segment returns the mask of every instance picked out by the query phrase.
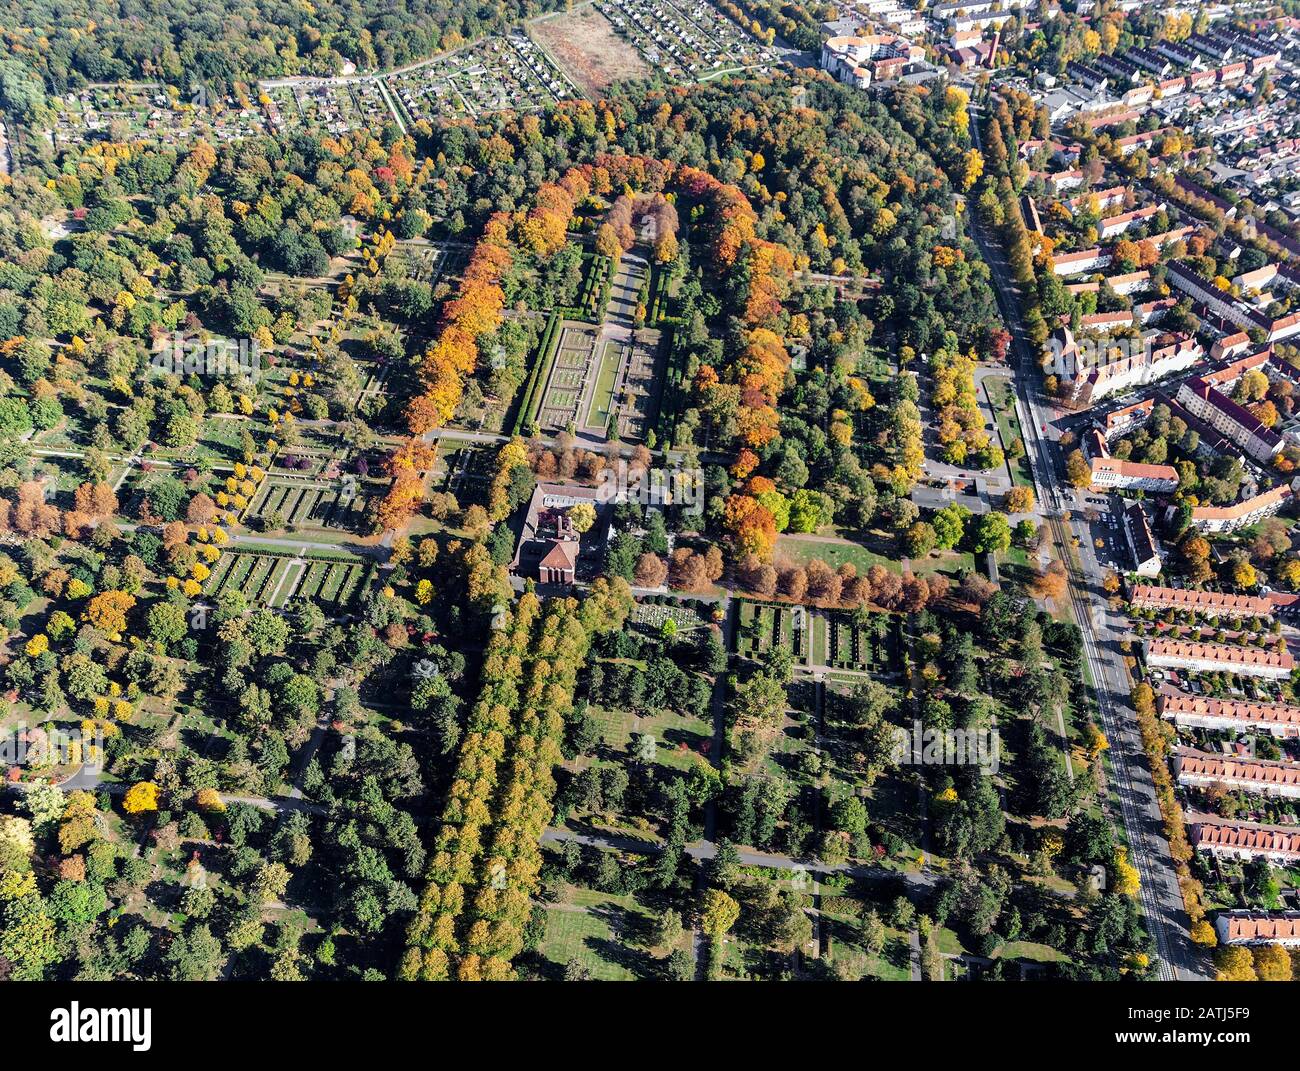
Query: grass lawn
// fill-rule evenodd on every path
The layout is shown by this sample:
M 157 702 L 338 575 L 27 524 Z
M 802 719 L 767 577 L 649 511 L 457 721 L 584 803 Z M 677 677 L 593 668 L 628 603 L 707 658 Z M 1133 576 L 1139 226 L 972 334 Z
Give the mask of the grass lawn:
M 570 888 L 568 903 L 546 905 L 546 932 L 538 952 L 543 958 L 561 969 L 572 959 L 578 960 L 594 979 L 616 981 L 656 977 L 655 957 L 640 943 L 653 925 L 652 915 L 630 896 L 618 896 L 581 888 Z M 688 930 L 681 938 L 681 947 L 689 948 L 691 938 Z
M 602 354 L 599 373 L 587 414 L 586 426 L 590 428 L 603 428 L 607 425 L 613 406 L 613 396 L 620 360 L 620 348 L 617 343 L 610 341 L 605 344 Z
M 1069 957 L 1057 950 L 1047 945 L 1036 942 L 1024 941 L 1014 941 L 1006 944 L 997 951 L 994 958 L 1007 960 L 1018 959 L 1039 962 L 1063 962 L 1068 961 Z
M 829 541 L 818 539 L 802 539 L 796 535 L 782 535 L 777 538 L 775 554 L 800 564 L 819 558 L 835 569 L 845 562 L 850 562 L 857 567 L 859 574 L 863 574 L 873 565 L 879 564 L 895 573 L 902 574 L 902 563 L 860 543 L 846 540 Z M 975 570 L 974 554 L 951 551 L 937 551 L 926 557 L 912 561 L 912 571 L 917 575 L 926 575 L 941 572 L 952 574 L 964 569 Z
M 1023 434 L 1015 407 L 1009 379 L 1002 377 L 988 377 L 984 382 L 995 416 L 1000 435 L 1005 449 L 1009 449 L 1012 442 L 1017 439 L 1023 440 Z M 1027 455 L 1016 459 L 1009 461 L 1014 482 L 1018 485 L 1033 486 Z
M 691 752 L 702 754 L 701 748 L 710 742 L 712 733 L 709 724 L 701 718 L 668 712 L 639 717 L 627 711 L 613 711 L 593 706 L 588 709 L 600 727 L 601 743 L 615 754 L 626 755 L 633 734 L 651 734 L 657 742 L 656 760 L 658 764 L 678 770 L 688 770 L 693 763 Z

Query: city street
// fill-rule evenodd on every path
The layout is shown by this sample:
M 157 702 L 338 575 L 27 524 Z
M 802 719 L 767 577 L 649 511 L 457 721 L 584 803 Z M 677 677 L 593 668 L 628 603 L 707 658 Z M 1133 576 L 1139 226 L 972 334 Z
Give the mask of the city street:
M 1132 708 L 1128 677 L 1120 647 L 1121 637 L 1109 626 L 1106 595 L 1100 584 L 1105 570 L 1097 560 L 1087 519 L 1070 510 L 1059 486 L 1064 477 L 1064 464 L 1054 412 L 1040 399 L 1038 363 L 1021 321 L 1018 293 L 1000 247 L 974 227 L 976 238 L 990 268 L 1001 312 L 1013 335 L 1012 352 L 1017 402 L 1040 509 L 1067 566 L 1071 604 L 1082 634 L 1086 659 L 1109 745 L 1110 787 L 1117 798 L 1134 865 L 1139 869 L 1142 906 L 1155 942 L 1161 979 L 1195 980 L 1208 978 L 1201 956 L 1189 940 L 1187 918 L 1155 793 L 1154 785 Z M 978 114 L 972 106 L 971 129 L 978 143 Z M 1078 558 L 1071 554 L 1071 537 L 1078 537 Z

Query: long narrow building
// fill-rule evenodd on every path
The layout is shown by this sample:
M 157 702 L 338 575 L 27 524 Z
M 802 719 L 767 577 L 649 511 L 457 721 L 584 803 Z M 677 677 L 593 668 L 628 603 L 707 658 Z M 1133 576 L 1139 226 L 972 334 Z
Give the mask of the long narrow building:
M 1208 788 L 1219 785 L 1226 789 L 1286 798 L 1300 798 L 1300 763 L 1242 758 L 1203 752 L 1190 748 L 1179 748 L 1175 753 L 1173 761 L 1175 772 L 1180 783 L 1199 788 Z
M 1133 587 L 1129 601 L 1132 606 L 1143 609 L 1165 609 L 1184 610 L 1209 615 L 1243 618 L 1266 618 L 1272 615 L 1273 605 L 1267 598 L 1139 584 Z
M 1274 826 L 1248 822 L 1228 821 L 1204 815 L 1189 817 L 1191 841 L 1196 848 L 1218 858 L 1249 860 L 1262 857 L 1278 865 L 1288 866 L 1300 861 L 1300 827 Z
M 1231 673 L 1269 678 L 1281 678 L 1289 676 L 1294 667 L 1294 660 L 1289 652 L 1245 646 L 1184 640 L 1150 639 L 1145 643 L 1147 663 L 1153 666 L 1207 672 Z
M 1281 703 L 1265 703 L 1231 699 L 1209 698 L 1172 690 L 1162 690 L 1156 694 L 1157 709 L 1161 716 L 1183 728 L 1219 730 L 1234 732 L 1263 732 L 1280 739 L 1300 739 L 1300 707 Z

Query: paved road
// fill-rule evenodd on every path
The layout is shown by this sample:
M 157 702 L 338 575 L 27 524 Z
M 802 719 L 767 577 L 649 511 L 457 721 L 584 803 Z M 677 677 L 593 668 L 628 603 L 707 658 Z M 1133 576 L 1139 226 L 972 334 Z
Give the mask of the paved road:
M 1064 469 L 1053 413 L 1037 395 L 1038 363 L 1020 318 L 1019 295 L 1001 250 L 975 227 L 975 236 L 991 270 L 998 303 L 1013 335 L 1012 356 L 1018 373 L 1014 376 L 1018 408 L 1038 500 L 1066 562 L 1069 578 L 1069 597 L 1081 631 L 1113 769 L 1111 784 L 1118 801 L 1134 864 L 1140 873 L 1140 898 L 1156 947 L 1158 973 L 1164 980 L 1196 980 L 1208 978 L 1203 958 L 1189 940 L 1187 918 L 1156 797 L 1151 772 L 1140 740 L 1118 636 L 1109 626 L 1101 569 L 1093 556 L 1087 521 L 1077 517 L 1067 522 L 1058 488 Z M 1083 568 L 1070 553 L 1071 536 L 1078 536 Z M 978 115 L 973 107 L 971 128 L 978 147 Z
M 738 847 L 737 854 L 742 865 L 816 875 L 841 874 L 864 880 L 898 880 L 918 890 L 931 890 L 939 883 L 940 877 L 931 871 L 909 872 L 895 871 L 884 867 L 855 864 L 828 864 L 814 859 L 800 860 L 787 856 Z M 548 828 L 541 837 L 542 843 L 560 843 L 572 840 L 584 845 L 636 854 L 657 854 L 664 850 L 661 842 L 614 834 L 586 834 L 558 828 Z M 686 845 L 685 853 L 695 860 L 707 860 L 716 857 L 716 847 L 712 842 L 702 841 Z

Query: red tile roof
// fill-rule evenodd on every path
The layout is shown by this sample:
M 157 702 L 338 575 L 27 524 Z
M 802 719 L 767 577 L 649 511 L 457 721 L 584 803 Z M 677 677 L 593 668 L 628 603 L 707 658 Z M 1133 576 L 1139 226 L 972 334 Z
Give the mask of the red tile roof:
M 1217 847 L 1255 851 L 1261 853 L 1281 853 L 1300 856 L 1300 827 L 1270 826 L 1245 822 L 1223 822 L 1206 817 L 1192 824 L 1192 841 L 1195 846 L 1213 848 Z
M 1269 508 L 1291 496 L 1290 488 L 1284 483 L 1254 497 L 1227 507 L 1199 506 L 1192 509 L 1190 518 L 1194 522 L 1200 520 L 1236 520 L 1246 516 L 1258 509 Z
M 1177 752 L 1179 777 L 1195 777 L 1218 781 L 1240 781 L 1261 789 L 1284 787 L 1300 787 L 1300 764 L 1292 762 L 1242 759 L 1202 752 L 1189 748 L 1180 748 Z
M 1162 691 L 1157 694 L 1157 703 L 1162 715 L 1168 717 L 1181 715 L 1228 719 L 1242 722 L 1300 728 L 1300 707 L 1281 703 L 1264 703 L 1230 699 L 1222 699 L 1191 695 L 1183 692 Z
M 1209 661 L 1232 665 L 1267 666 L 1289 670 L 1295 665 L 1289 651 L 1279 652 L 1251 647 L 1180 640 L 1153 639 L 1147 642 L 1149 656 L 1189 660 Z
M 1136 605 L 1164 607 L 1222 613 L 1237 616 L 1269 616 L 1274 608 L 1269 600 L 1261 597 L 1208 592 L 1140 584 L 1133 587 L 1130 601 Z
M 1300 912 L 1269 912 L 1244 910 L 1219 913 L 1216 921 L 1224 923 L 1227 942 L 1272 942 L 1300 940 Z

